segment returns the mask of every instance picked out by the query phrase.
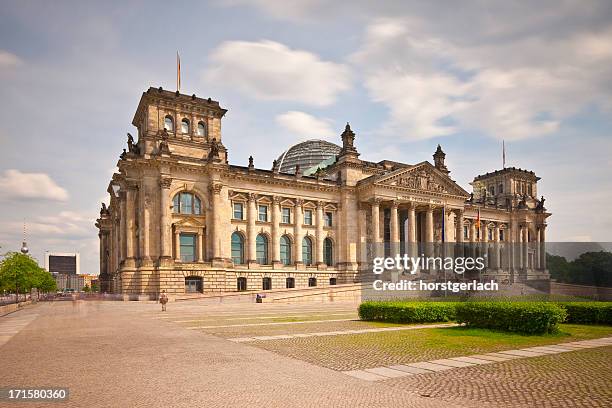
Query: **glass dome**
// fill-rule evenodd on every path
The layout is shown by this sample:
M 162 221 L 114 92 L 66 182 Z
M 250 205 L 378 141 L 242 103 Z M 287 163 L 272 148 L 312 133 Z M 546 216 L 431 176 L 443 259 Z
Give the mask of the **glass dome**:
M 309 140 L 294 145 L 279 156 L 276 162 L 275 170 L 278 169 L 282 173 L 295 173 L 296 164 L 300 166 L 300 170 L 302 174 L 310 174 L 308 170 L 326 161 L 328 165 L 332 163 L 341 150 L 341 147 L 333 143 L 321 140 Z

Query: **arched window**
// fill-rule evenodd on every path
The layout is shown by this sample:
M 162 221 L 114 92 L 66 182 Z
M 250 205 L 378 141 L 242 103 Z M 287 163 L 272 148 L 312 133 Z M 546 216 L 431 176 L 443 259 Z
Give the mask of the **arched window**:
M 206 124 L 203 122 L 199 122 L 197 128 L 197 135 L 201 137 L 205 137 L 206 135 Z
M 244 264 L 244 240 L 241 234 L 237 232 L 234 232 L 231 237 L 231 251 L 232 261 L 236 264 Z
M 302 253 L 303 261 L 305 265 L 312 265 L 313 261 L 312 256 L 312 240 L 308 237 L 304 237 L 302 243 Z
M 187 192 L 182 192 L 176 194 L 173 199 L 173 213 L 180 214 L 190 214 L 201 215 L 202 210 L 201 201 L 198 197 L 191 193 Z
M 265 265 L 269 263 L 268 256 L 268 240 L 266 236 L 262 234 L 259 234 L 256 239 L 256 257 L 257 263 L 262 264 L 260 265 Z
M 324 261 L 327 266 L 332 266 L 333 264 L 333 243 L 331 239 L 327 237 L 324 241 L 323 251 Z
M 172 117 L 170 116 L 166 116 L 164 120 L 164 127 L 167 131 L 172 132 L 174 131 L 174 122 Z
M 181 132 L 184 134 L 189 134 L 190 132 L 190 123 L 188 119 L 184 118 L 181 122 Z
M 289 237 L 285 235 L 283 235 L 280 239 L 280 257 L 281 262 L 285 265 L 290 265 L 291 263 L 291 241 Z

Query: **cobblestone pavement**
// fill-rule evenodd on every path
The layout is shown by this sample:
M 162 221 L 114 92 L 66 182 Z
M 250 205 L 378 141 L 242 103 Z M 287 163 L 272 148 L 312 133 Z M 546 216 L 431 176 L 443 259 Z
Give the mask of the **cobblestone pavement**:
M 462 405 L 476 403 L 480 406 L 515 407 L 612 407 L 612 346 L 593 349 L 586 349 L 558 354 L 495 363 L 439 372 L 385 380 L 384 383 L 400 389 L 410 389 L 424 395 Z
M 2 371 L 0 387 L 70 387 L 70 400 L 62 403 L 10 403 L 10 407 L 192 407 L 196 406 L 239 407 L 265 406 L 270 407 L 436 407 L 459 406 L 414 394 L 409 388 L 403 389 L 380 383 L 368 383 L 331 370 L 244 344 L 236 343 L 195 330 L 190 330 L 168 319 L 157 319 L 159 305 L 151 303 L 121 302 L 56 302 L 36 305 L 16 313 L 19 318 L 38 314 L 0 348 Z M 252 305 L 242 307 L 208 307 L 210 314 L 214 310 L 235 312 L 239 315 L 252 310 Z M 279 312 L 284 308 L 257 308 L 258 312 Z M 286 307 L 285 311 L 292 311 L 294 307 Z M 311 311 L 315 308 L 294 309 Z
M 327 337 L 314 337 L 283 339 L 272 341 L 251 342 L 250 344 L 284 355 L 336 370 L 345 371 L 426 361 L 506 350 L 532 346 L 561 343 L 565 339 L 556 337 L 548 337 L 536 338 L 525 336 L 525 345 L 507 342 L 505 337 L 512 337 L 501 334 L 495 344 L 490 341 L 480 342 L 478 336 L 464 334 L 458 327 L 453 334 L 454 342 L 443 347 L 439 347 L 440 339 L 434 334 L 453 329 L 426 329 L 373 333 Z M 601 337 L 612 334 L 612 329 L 602 332 Z M 570 338 L 564 341 L 578 340 L 582 338 Z

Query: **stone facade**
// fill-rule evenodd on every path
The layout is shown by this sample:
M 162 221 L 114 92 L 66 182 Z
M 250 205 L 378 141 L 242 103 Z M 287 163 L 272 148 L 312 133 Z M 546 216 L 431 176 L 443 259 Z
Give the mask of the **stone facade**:
M 470 251 L 477 250 L 488 254 L 487 276 L 512 282 L 547 278 L 544 247 L 547 214 L 543 199 L 537 199 L 537 178 L 533 172 L 514 168 L 507 168 L 475 177 L 471 195 L 452 180 L 444 163 L 445 155 L 439 145 L 432 164 L 426 161 L 414 165 L 389 161 L 373 162 L 362 160 L 354 144 L 355 135 L 348 124 L 341 136 L 341 150 L 334 161 L 310 175 L 299 169 L 290 174 L 281 172 L 277 165 L 268 170 L 255 168 L 251 157 L 248 166 L 230 165 L 222 137 L 221 121 L 226 111 L 215 101 L 153 88 L 143 93 L 132 123 L 138 130 L 137 142 L 128 133 L 128 147 L 121 155 L 108 189 L 110 205 L 103 204 L 97 224 L 100 241 L 100 282 L 102 290 L 138 297 L 156 296 L 163 289 L 173 297 L 191 291 L 205 293 L 272 288 L 322 286 L 360 281 L 376 248 L 431 255 L 440 253 L 443 242 L 458 245 L 471 241 Z

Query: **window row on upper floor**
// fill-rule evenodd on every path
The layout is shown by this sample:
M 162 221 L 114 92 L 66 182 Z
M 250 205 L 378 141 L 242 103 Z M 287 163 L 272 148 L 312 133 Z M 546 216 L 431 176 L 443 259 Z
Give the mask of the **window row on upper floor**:
M 259 204 L 257 207 L 257 221 L 264 222 L 270 222 L 270 206 L 263 204 Z M 233 202 L 233 213 L 232 218 L 235 220 L 246 220 L 245 205 L 239 202 Z M 294 221 L 294 216 L 292 208 L 288 207 L 281 207 L 281 217 L 280 224 L 292 224 Z M 310 209 L 304 209 L 303 214 L 303 225 L 315 225 L 314 211 Z M 334 220 L 333 212 L 329 211 L 325 211 L 323 214 L 323 222 L 325 227 L 332 227 Z
M 196 135 L 200 137 L 206 137 L 208 132 L 207 125 L 205 121 L 199 121 L 197 125 L 196 131 Z M 164 129 L 170 132 L 175 132 L 175 126 L 173 116 L 167 115 L 164 119 Z M 191 123 L 189 119 L 183 118 L 180 123 L 180 133 L 187 134 L 191 134 Z
M 245 245 L 246 239 L 240 232 L 234 232 L 231 237 L 231 253 L 232 261 L 237 265 L 245 264 Z M 259 234 L 256 238 L 256 262 L 261 265 L 270 265 L 270 249 L 268 237 L 264 234 Z M 291 265 L 294 261 L 294 257 L 292 249 L 292 241 L 289 236 L 285 235 L 280 237 L 280 260 L 283 265 Z M 309 266 L 314 264 L 313 244 L 313 239 L 308 236 L 302 238 L 302 261 L 305 265 Z M 325 238 L 323 242 L 323 262 L 328 266 L 333 266 L 333 241 L 329 238 Z

